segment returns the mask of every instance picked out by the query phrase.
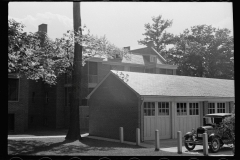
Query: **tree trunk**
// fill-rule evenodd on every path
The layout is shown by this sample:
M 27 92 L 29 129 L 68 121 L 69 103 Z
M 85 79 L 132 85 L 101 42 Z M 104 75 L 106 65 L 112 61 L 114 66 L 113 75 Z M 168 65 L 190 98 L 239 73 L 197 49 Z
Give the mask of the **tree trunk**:
M 82 46 L 77 43 L 75 43 L 74 46 L 74 58 L 72 76 L 72 93 L 71 100 L 72 102 L 70 106 L 70 120 L 69 129 L 67 135 L 65 139 L 70 140 L 76 140 L 81 139 L 80 131 L 79 114 L 79 107 L 81 104 L 80 90 L 81 86 L 81 77 L 82 57 Z M 76 33 L 81 25 L 80 8 L 80 2 L 73 2 L 73 15 L 74 31 L 76 31 Z

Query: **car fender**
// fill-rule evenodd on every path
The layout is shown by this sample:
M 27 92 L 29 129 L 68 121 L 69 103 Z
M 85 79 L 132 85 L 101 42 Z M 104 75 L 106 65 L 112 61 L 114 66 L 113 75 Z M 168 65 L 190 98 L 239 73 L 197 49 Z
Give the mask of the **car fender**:
M 217 134 L 213 133 L 209 135 L 208 142 L 210 142 L 215 138 L 219 138 L 220 141 L 221 139 Z
M 192 137 L 192 132 L 187 132 L 184 136 L 184 138 L 191 137 Z

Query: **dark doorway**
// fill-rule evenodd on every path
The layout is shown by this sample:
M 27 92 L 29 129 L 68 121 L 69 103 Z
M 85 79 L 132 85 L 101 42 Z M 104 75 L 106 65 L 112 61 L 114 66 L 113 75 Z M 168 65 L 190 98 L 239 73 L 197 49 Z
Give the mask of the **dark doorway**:
M 13 132 L 14 130 L 14 114 L 8 114 L 8 131 Z

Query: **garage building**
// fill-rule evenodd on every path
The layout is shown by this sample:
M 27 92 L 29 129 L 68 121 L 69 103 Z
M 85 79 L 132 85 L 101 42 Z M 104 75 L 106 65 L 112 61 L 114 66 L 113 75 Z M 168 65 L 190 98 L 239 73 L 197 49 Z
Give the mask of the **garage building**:
M 182 131 L 183 134 L 189 131 L 193 128 L 196 128 L 203 124 L 203 115 L 210 113 L 227 113 L 231 112 L 235 100 L 234 91 L 234 80 L 217 79 L 209 78 L 169 75 L 157 74 L 141 73 L 111 70 L 106 76 L 95 88 L 88 96 L 89 102 L 89 135 L 114 139 L 119 139 L 119 127 L 124 127 L 124 140 L 134 142 L 136 139 L 136 128 L 140 128 L 141 141 L 150 140 L 154 140 L 154 131 L 158 128 L 160 139 L 173 139 L 177 138 L 177 131 Z

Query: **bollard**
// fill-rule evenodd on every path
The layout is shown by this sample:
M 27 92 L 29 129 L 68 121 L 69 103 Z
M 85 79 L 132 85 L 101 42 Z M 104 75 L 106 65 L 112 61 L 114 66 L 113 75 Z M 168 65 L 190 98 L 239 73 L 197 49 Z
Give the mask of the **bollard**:
M 140 145 L 140 129 L 138 128 L 136 128 L 136 145 Z
M 119 128 L 120 136 L 120 142 L 123 143 L 124 138 L 123 131 L 123 127 L 121 127 Z
M 159 143 L 159 131 L 157 129 L 155 132 L 155 151 L 159 151 L 160 146 Z
M 178 131 L 177 134 L 177 138 L 178 144 L 177 142 L 178 150 L 178 154 L 182 154 L 182 135 L 181 131 Z
M 208 156 L 208 140 L 207 133 L 203 133 L 203 152 L 204 156 Z

